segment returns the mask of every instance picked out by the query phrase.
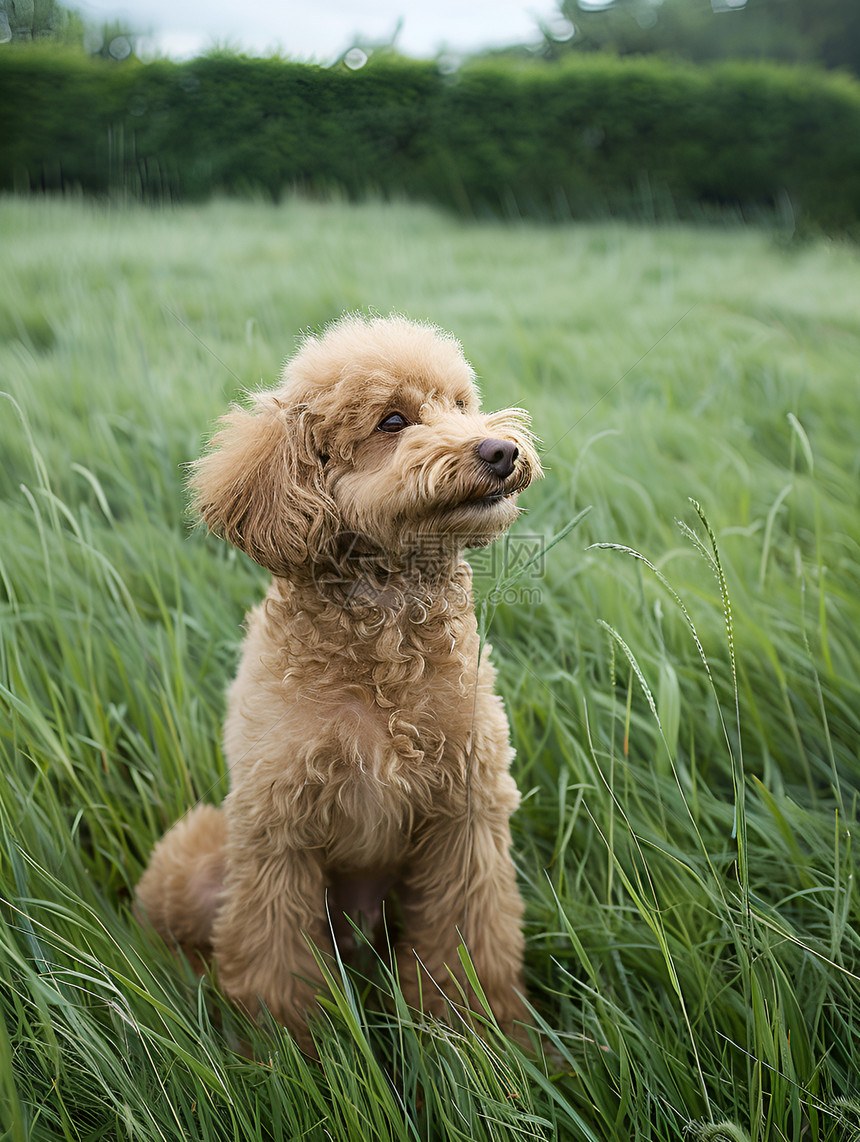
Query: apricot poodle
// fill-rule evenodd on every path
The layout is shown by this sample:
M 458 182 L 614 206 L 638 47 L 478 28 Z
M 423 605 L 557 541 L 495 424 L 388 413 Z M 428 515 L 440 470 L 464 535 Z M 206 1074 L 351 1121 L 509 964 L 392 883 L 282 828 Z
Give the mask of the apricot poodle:
M 222 991 L 253 1014 L 261 1002 L 303 1041 L 322 981 L 312 945 L 324 954 L 354 934 L 348 917 L 376 925 L 389 893 L 398 901 L 397 969 L 409 1004 L 438 1015 L 475 998 L 467 987 L 457 948 L 465 942 L 494 1015 L 508 1030 L 522 1013 L 522 904 L 510 855 L 509 816 L 518 804 L 508 726 L 486 645 L 481 652 L 464 549 L 489 544 L 516 519 L 518 495 L 541 471 L 524 412 L 517 409 L 482 415 L 472 369 L 452 336 L 401 317 L 371 318 L 350 315 L 305 341 L 275 388 L 225 416 L 208 452 L 193 468 L 194 505 L 203 521 L 274 574 L 264 602 L 249 613 L 239 672 L 229 691 L 224 740 L 232 787 L 220 809 L 200 804 L 179 821 L 155 847 L 137 890 L 138 903 L 160 935 L 197 962 L 213 959 Z

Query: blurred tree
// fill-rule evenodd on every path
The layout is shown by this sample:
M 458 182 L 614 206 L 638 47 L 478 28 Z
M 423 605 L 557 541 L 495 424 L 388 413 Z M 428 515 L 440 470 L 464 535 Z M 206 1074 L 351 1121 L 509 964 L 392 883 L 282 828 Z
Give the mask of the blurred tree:
M 26 41 L 37 39 L 52 39 L 68 42 L 81 42 L 83 26 L 80 16 L 52 0 L 0 0 L 0 43 Z
M 85 49 L 90 55 L 117 61 L 122 61 L 135 55 L 138 36 L 123 22 L 112 21 L 98 26 L 88 26 L 84 32 L 83 43 Z
M 566 43 L 548 42 L 549 53 L 555 57 L 569 50 L 606 50 L 621 54 L 663 53 L 698 61 L 737 57 L 752 57 L 799 61 L 818 61 L 829 67 L 845 66 L 860 73 L 860 3 L 856 0 L 562 0 L 559 11 L 576 29 L 574 36 Z
M 85 23 L 77 11 L 65 8 L 54 0 L 0 0 L 0 43 L 45 40 L 83 48 L 88 54 L 116 60 L 123 60 L 135 54 L 138 36 L 124 23 L 114 21 L 100 26 Z

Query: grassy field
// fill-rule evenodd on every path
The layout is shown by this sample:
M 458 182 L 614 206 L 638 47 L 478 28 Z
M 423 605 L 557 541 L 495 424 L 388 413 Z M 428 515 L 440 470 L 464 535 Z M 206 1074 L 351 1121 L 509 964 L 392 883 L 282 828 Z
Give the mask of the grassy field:
M 787 243 L 761 231 L 468 225 L 413 207 L 220 203 L 170 212 L 8 199 L 0 204 L 0 834 L 0 1139 L 321 1139 L 826 1140 L 860 1139 L 860 916 L 854 854 L 860 770 L 860 434 L 858 420 L 860 258 L 855 247 Z M 218 733 L 244 611 L 261 593 L 264 573 L 228 547 L 187 528 L 182 466 L 238 391 L 272 381 L 300 330 L 367 306 L 430 319 L 456 332 L 481 377 L 487 407 L 524 403 L 543 441 L 547 480 L 529 490 L 513 540 L 475 558 L 477 589 L 513 727 L 523 805 L 513 821 L 517 864 L 527 905 L 527 968 L 535 1050 L 412 1019 L 383 963 L 333 979 L 313 1064 L 276 1027 L 250 1028 L 138 928 L 129 895 L 156 837 L 198 799 L 220 800 L 227 788 Z

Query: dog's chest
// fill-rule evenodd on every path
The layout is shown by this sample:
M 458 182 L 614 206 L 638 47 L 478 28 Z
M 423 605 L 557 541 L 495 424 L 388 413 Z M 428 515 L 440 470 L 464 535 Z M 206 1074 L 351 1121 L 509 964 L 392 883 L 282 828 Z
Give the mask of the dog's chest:
M 459 770 L 468 746 L 471 709 L 467 698 L 452 690 L 446 695 L 441 685 L 420 699 L 413 693 L 411 703 L 403 700 L 407 695 L 398 694 L 399 702 L 354 684 L 327 693 L 313 704 L 312 748 L 307 758 L 309 777 L 335 782 L 340 779 L 361 789 L 368 783 L 399 789 L 402 795 L 421 801 L 438 786 L 450 783 L 452 769 Z M 356 793 L 358 809 L 362 794 Z M 312 712 L 305 706 L 305 717 Z
M 343 693 L 337 701 L 332 694 L 314 704 L 313 725 L 305 724 L 304 774 L 291 809 L 291 832 L 300 827 L 302 843 L 325 850 L 327 866 L 336 869 L 393 869 L 400 863 L 418 821 L 465 798 L 467 742 L 464 737 L 468 718 L 441 718 L 431 710 L 388 709 Z
M 231 689 L 225 743 L 235 786 L 251 780 L 265 790 L 274 816 L 288 829 L 292 843 L 325 850 L 331 866 L 387 868 L 399 861 L 419 820 L 435 813 L 456 814 L 466 803 L 467 762 L 472 744 L 501 713 L 492 694 L 493 670 L 486 655 L 479 661 L 474 615 L 441 601 L 436 612 L 402 614 L 400 622 L 359 622 L 355 615 L 336 612 L 313 615 L 290 609 L 275 596 L 251 615 L 239 676 Z M 502 714 L 501 737 L 507 738 Z
M 285 703 L 296 701 L 309 721 L 309 741 L 323 743 L 362 772 L 373 772 L 386 781 L 398 770 L 441 764 L 444 754 L 457 751 L 468 739 L 478 676 L 477 632 L 472 612 L 451 615 L 443 600 L 437 600 L 438 613 L 415 605 L 390 620 L 359 621 L 354 615 L 338 611 L 321 618 L 297 613 L 288 628 L 278 631 L 281 641 L 279 661 Z

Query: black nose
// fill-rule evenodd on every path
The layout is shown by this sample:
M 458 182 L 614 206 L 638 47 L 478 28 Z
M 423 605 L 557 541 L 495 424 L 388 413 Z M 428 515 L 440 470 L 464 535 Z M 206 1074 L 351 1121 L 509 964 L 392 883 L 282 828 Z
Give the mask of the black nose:
M 518 449 L 512 441 L 492 438 L 486 438 L 478 446 L 477 451 L 479 456 L 500 479 L 506 479 L 513 471 L 518 454 Z

